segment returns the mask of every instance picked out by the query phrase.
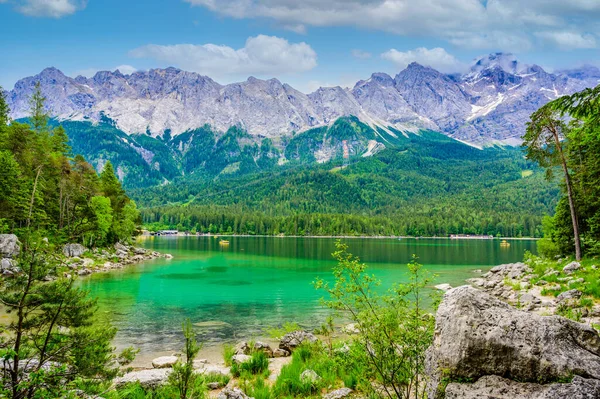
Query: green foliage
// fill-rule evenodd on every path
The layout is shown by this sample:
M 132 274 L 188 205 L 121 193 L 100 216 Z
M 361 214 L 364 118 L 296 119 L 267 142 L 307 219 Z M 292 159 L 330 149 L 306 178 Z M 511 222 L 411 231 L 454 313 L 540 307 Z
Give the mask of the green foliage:
M 330 171 L 337 163 L 296 167 L 284 166 L 276 173 L 261 173 L 203 182 L 176 183 L 146 191 L 133 190 L 132 194 L 143 207 L 142 218 L 144 224 L 158 223 L 175 229 L 179 224 L 185 229 L 207 233 L 212 223 L 217 233 L 309 235 L 388 235 L 445 236 L 452 234 L 485 234 L 505 236 L 541 236 L 541 216 L 551 212 L 555 205 L 558 188 L 546 184 L 540 172 L 523 179 L 520 170 L 533 168 L 521 158 L 520 151 L 488 149 L 481 152 L 475 149 L 447 153 L 449 158 L 439 157 L 444 151 L 424 153 L 423 147 L 431 138 L 425 137 L 406 143 L 406 151 L 386 150 L 371 158 L 363 158 L 338 172 Z M 164 200 L 181 202 L 173 205 L 160 205 Z
M 45 109 L 45 105 L 44 104 L 46 100 L 41 91 L 41 85 L 39 81 L 35 85 L 34 91 L 30 99 L 31 115 L 31 125 L 33 130 L 38 133 L 41 133 L 47 130 L 48 126 L 49 117 Z
M 96 310 L 95 301 L 87 298 L 87 293 L 75 287 L 73 279 L 66 279 L 57 273 L 60 265 L 51 246 L 43 241 L 41 236 L 33 234 L 22 237 L 22 250 L 18 260 L 20 273 L 4 281 L 0 289 L 0 300 L 7 312 L 13 315 L 10 322 L 0 330 L 0 355 L 9 365 L 1 377 L 9 398 L 15 399 L 26 398 L 61 397 L 78 385 L 95 386 L 103 380 L 111 380 L 118 372 L 118 368 L 113 365 L 118 356 L 114 354 L 111 342 L 117 332 L 114 328 L 96 325 L 94 321 Z M 49 276 L 53 281 L 46 281 Z
M 239 365 L 239 374 L 248 373 L 253 375 L 264 374 L 268 372 L 268 368 L 269 364 L 268 358 L 264 352 L 260 351 L 257 351 L 251 354 L 251 359 Z
M 0 87 L 0 135 L 4 134 L 3 133 L 4 128 L 5 129 L 9 122 L 9 116 L 10 110 L 6 100 L 6 95 L 1 85 Z
M 540 171 L 524 159 L 519 149 L 493 147 L 479 150 L 434 132 L 405 133 L 389 128 L 396 138 L 384 130 L 376 131 L 353 117 L 336 120 L 332 125 L 285 137 L 276 142 L 265 138 L 260 142 L 237 127 L 219 133 L 206 126 L 172 137 L 168 131 L 160 139 L 144 135 L 127 135 L 119 130 L 107 119 L 96 125 L 86 122 L 64 122 L 74 153 L 84 154 L 99 170 L 108 159 L 122 178 L 122 182 L 143 209 L 144 223 L 205 232 L 212 223 L 218 233 L 312 235 L 410 235 L 487 234 L 507 236 L 541 236 L 540 220 L 543 214 L 550 214 L 556 203 L 558 186 L 544 184 Z M 388 148 L 370 157 L 360 157 L 369 139 L 377 141 Z M 333 158 L 322 164 L 314 163 L 315 150 L 326 150 Z M 349 165 L 343 168 L 343 140 L 348 144 L 350 155 Z M 287 162 L 279 166 L 282 151 Z M 524 179 L 523 171 L 534 172 Z
M 235 354 L 235 347 L 231 344 L 224 344 L 223 347 L 223 358 L 225 365 L 229 367 L 232 366 L 232 358 Z
M 103 242 L 107 235 L 113 223 L 113 212 L 109 198 L 102 196 L 95 196 L 91 198 L 90 205 L 95 217 L 96 229 L 90 233 L 97 241 Z
M 415 259 L 407 266 L 410 276 L 409 283 L 397 285 L 385 295 L 379 295 L 376 288 L 381 282 L 367 272 L 367 266 L 356 257 L 349 253 L 347 245 L 338 241 L 336 252 L 332 255 L 339 261 L 333 272 L 335 280 L 333 285 L 318 279 L 315 284 L 316 288 L 325 290 L 329 295 L 329 299 L 323 300 L 324 304 L 335 311 L 340 312 L 357 324 L 359 330 L 358 339 L 354 342 L 363 348 L 358 353 L 362 362 L 369 367 L 366 376 L 379 380 L 388 397 L 409 398 L 426 398 L 424 375 L 425 351 L 432 342 L 435 318 L 426 311 L 426 298 L 422 292 L 430 280 Z
M 558 203 L 554 217 L 544 224 L 544 240 L 540 244 L 541 253 L 548 256 L 579 254 L 577 249 L 579 240 L 583 256 L 594 256 L 600 254 L 600 177 L 600 114 L 598 106 L 600 86 L 569 96 L 565 96 L 553 101 L 532 115 L 532 121 L 530 125 L 548 128 L 555 127 L 559 140 L 555 136 L 549 141 L 533 141 L 534 136 L 526 137 L 525 143 L 528 147 L 528 153 L 542 154 L 536 160 L 543 158 L 543 165 L 552 171 L 552 167 L 561 162 L 564 178 L 562 189 L 564 196 Z M 538 124 L 535 120 L 536 115 L 547 115 L 546 124 Z M 568 125 L 563 120 L 570 119 Z
M 169 375 L 169 384 L 177 389 L 179 399 L 193 399 L 202 397 L 203 393 L 202 385 L 198 383 L 199 377 L 195 372 L 193 363 L 195 358 L 200 350 L 202 345 L 197 343 L 191 322 L 188 318 L 183 325 L 183 332 L 185 340 L 184 355 L 185 353 L 185 362 L 180 360 L 173 366 L 173 370 Z
M 297 331 L 303 329 L 295 322 L 285 322 L 282 326 L 278 328 L 276 327 L 267 329 L 267 332 L 270 337 L 276 339 L 281 339 L 285 335 L 292 332 Z
M 60 241 L 82 242 L 87 245 L 107 245 L 119 240 L 126 240 L 132 235 L 139 220 L 139 214 L 133 202 L 127 197 L 110 164 L 105 169 L 100 178 L 92 166 L 80 155 L 73 157 L 65 129 L 61 126 L 50 125 L 44 109 L 44 98 L 38 84 L 31 99 L 32 109 L 31 126 L 15 122 L 0 126 L 0 167 L 3 172 L 0 176 L 0 216 L 9 231 L 18 232 L 24 228 L 32 228 L 48 232 L 45 234 Z
M 275 399 L 275 397 L 270 386 L 266 384 L 263 378 L 257 377 L 252 384 L 247 382 L 243 385 L 243 389 L 246 394 L 256 399 Z

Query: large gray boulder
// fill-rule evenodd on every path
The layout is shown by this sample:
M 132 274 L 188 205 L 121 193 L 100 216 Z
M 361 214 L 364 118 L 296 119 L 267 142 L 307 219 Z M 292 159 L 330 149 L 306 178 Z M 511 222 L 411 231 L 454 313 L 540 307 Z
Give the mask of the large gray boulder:
M 0 234 L 0 258 L 15 258 L 19 255 L 20 251 L 20 243 L 16 235 L 12 234 Z
M 17 267 L 17 263 L 13 259 L 7 258 L 3 258 L 1 259 L 0 260 L 0 271 L 9 270 L 11 270 Z
M 150 369 L 130 372 L 121 377 L 116 378 L 114 381 L 115 386 L 119 387 L 131 383 L 139 382 L 142 387 L 147 388 L 155 388 L 165 384 L 172 369 L 161 368 L 163 369 Z
M 544 317 L 516 309 L 486 293 L 469 286 L 463 286 L 447 291 L 437 313 L 434 342 L 427 352 L 426 372 L 430 379 L 428 389 L 430 398 L 435 398 L 443 378 L 475 380 L 488 375 L 497 375 L 523 382 L 551 382 L 577 375 L 587 378 L 600 379 L 600 335 L 591 327 L 557 316 Z
M 450 383 L 447 387 L 445 393 L 445 399 L 490 399 L 507 398 L 530 399 L 595 399 L 600 398 L 600 381 L 592 379 L 586 379 L 575 375 L 571 383 L 560 383 L 543 385 L 534 383 L 522 383 L 496 376 L 486 376 L 481 378 L 475 383 L 471 384 L 467 383 Z
M 153 368 L 158 369 L 167 368 L 171 368 L 176 364 L 179 359 L 177 356 L 162 356 L 152 360 L 152 364 Z
M 81 257 L 87 250 L 87 248 L 80 244 L 76 243 L 68 243 L 70 244 L 65 244 L 63 247 L 63 254 L 67 257 Z
M 295 348 L 304 343 L 316 343 L 318 340 L 316 336 L 310 332 L 299 330 L 287 334 L 282 337 L 279 346 L 280 349 L 284 349 L 291 353 Z

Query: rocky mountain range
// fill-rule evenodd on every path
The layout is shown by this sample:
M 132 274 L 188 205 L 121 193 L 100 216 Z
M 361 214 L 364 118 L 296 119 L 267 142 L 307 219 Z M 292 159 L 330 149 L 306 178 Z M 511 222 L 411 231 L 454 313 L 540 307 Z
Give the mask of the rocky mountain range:
M 208 125 L 214 130 L 225 132 L 233 125 L 258 138 L 271 138 L 276 144 L 283 136 L 333 124 L 339 117 L 354 116 L 378 132 L 385 132 L 393 136 L 399 131 L 435 130 L 456 139 L 479 145 L 495 143 L 517 144 L 529 115 L 540 106 L 553 99 L 600 83 L 600 70 L 594 67 L 550 73 L 539 66 L 522 64 L 509 54 L 496 53 L 480 59 L 463 75 L 450 75 L 441 73 L 432 68 L 413 63 L 394 77 L 377 72 L 368 79 L 357 82 L 353 88 L 325 87 L 307 95 L 276 79 L 263 80 L 251 77 L 244 82 L 222 85 L 208 77 L 174 68 L 154 69 L 125 75 L 120 72 L 99 72 L 91 78 L 66 76 L 57 68 L 47 68 L 37 75 L 19 80 L 7 96 L 13 119 L 26 117 L 29 112 L 29 99 L 36 83 L 40 82 L 49 113 L 60 120 L 96 122 L 108 118 L 125 134 L 148 134 L 154 137 L 175 136 Z

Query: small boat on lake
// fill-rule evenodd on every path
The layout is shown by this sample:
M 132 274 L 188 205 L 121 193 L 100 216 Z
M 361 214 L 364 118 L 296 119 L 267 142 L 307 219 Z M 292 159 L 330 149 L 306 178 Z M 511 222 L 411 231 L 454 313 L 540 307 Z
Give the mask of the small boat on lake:
M 227 240 L 220 240 L 219 243 L 221 245 L 228 245 L 231 243 Z

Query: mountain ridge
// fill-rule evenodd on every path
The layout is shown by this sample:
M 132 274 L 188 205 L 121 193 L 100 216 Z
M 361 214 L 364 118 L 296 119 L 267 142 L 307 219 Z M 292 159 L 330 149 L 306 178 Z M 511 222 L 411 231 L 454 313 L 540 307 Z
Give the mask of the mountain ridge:
M 372 127 L 402 131 L 435 130 L 459 140 L 479 145 L 498 143 L 516 144 L 523 133 L 528 116 L 547 101 L 598 84 L 600 73 L 592 67 L 552 74 L 537 65 L 520 64 L 513 55 L 498 53 L 477 60 L 468 72 L 460 76 L 444 74 L 430 67 L 412 63 L 394 77 L 384 73 L 373 73 L 369 79 L 357 82 L 353 88 L 323 87 L 307 95 L 274 78 L 266 80 L 249 77 L 246 81 L 222 85 L 207 76 L 174 68 L 154 69 L 125 75 L 118 71 L 100 71 L 90 78 L 81 76 L 70 78 L 54 67 L 46 68 L 38 75 L 19 80 L 8 94 L 8 102 L 14 119 L 26 117 L 30 109 L 28 100 L 36 82 L 40 82 L 49 113 L 60 120 L 88 121 L 97 122 L 105 118 L 113 120 L 118 128 L 128 134 L 149 132 L 153 137 L 162 136 L 167 132 L 173 136 L 208 125 L 222 132 L 236 125 L 257 138 L 265 137 L 277 140 L 284 136 L 331 124 L 340 117 L 355 116 Z

